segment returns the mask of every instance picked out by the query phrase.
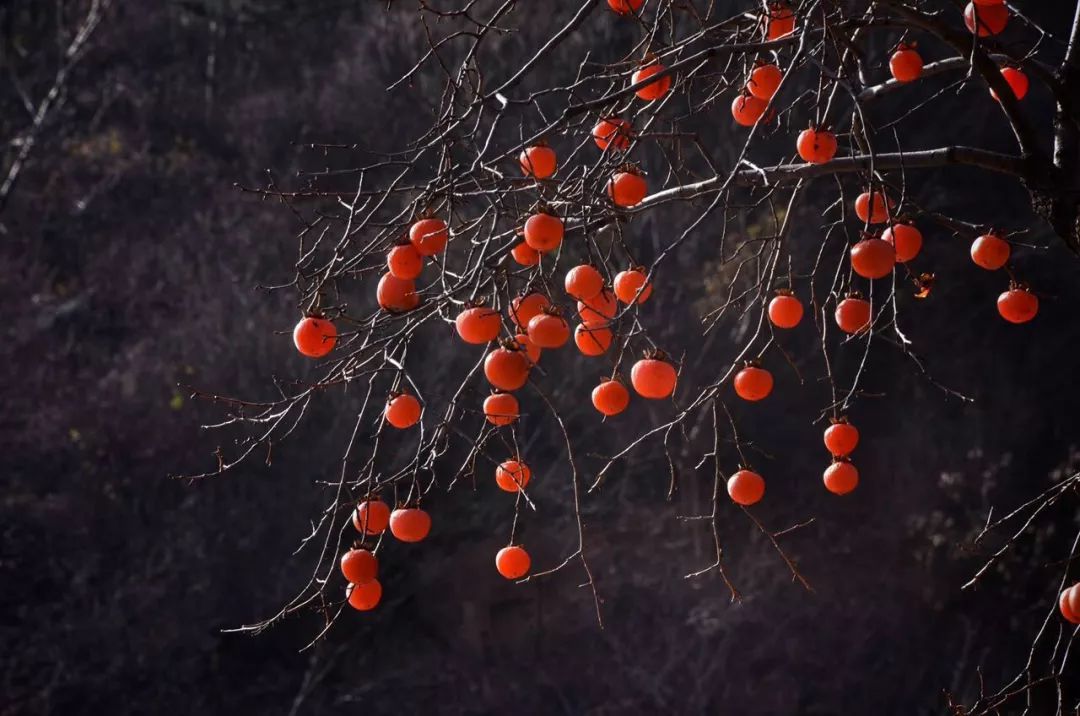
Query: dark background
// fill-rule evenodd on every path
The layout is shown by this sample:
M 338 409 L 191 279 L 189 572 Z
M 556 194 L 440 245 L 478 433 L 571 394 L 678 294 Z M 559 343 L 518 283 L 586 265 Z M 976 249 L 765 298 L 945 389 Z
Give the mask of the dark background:
M 735 405 L 740 423 L 762 450 L 770 494 L 757 513 L 774 530 L 814 516 L 817 522 L 783 541 L 815 589 L 805 592 L 747 518 L 724 502 L 721 526 L 730 574 L 745 596 L 734 606 L 716 575 L 683 580 L 712 559 L 708 524 L 676 518 L 708 512 L 713 468 L 694 469 L 709 436 L 690 435 L 675 449 L 680 488 L 669 502 L 667 464 L 655 445 L 639 450 L 585 506 L 587 548 L 604 608 L 601 630 L 577 566 L 521 587 L 506 583 L 492 570 L 491 555 L 504 543 L 511 517 L 506 501 L 484 482 L 435 497 L 436 530 L 425 544 L 397 549 L 383 567 L 384 603 L 371 614 L 346 613 L 324 641 L 301 653 L 321 627 L 319 616 L 291 618 L 257 637 L 222 632 L 272 615 L 308 578 L 308 554 L 291 555 L 327 496 L 314 482 L 331 473 L 349 427 L 350 396 L 328 396 L 268 468 L 257 460 L 226 476 L 193 484 L 167 476 L 212 469 L 218 437 L 196 427 L 219 413 L 192 401 L 182 384 L 259 400 L 274 395 L 270 377 L 305 375 L 286 333 L 298 317 L 294 296 L 254 290 L 290 277 L 296 224 L 288 210 L 232 188 L 264 184 L 268 168 L 287 186 L 295 170 L 327 163 L 299 143 L 324 140 L 393 149 L 426 128 L 425 79 L 390 95 L 383 90 L 417 57 L 423 39 L 410 4 L 187 1 L 115 4 L 103 21 L 0 218 L 0 303 L 4 317 L 0 425 L 0 713 L 559 713 L 942 714 L 945 690 L 971 702 L 982 678 L 992 690 L 1023 667 L 1034 635 L 1053 604 L 1078 517 L 1075 497 L 1045 516 L 975 590 L 959 590 L 997 543 L 971 544 L 991 505 L 1009 509 L 1073 472 L 1076 461 L 1077 263 L 1035 219 L 1021 187 L 963 170 L 921 172 L 912 192 L 919 203 L 976 221 L 1030 230 L 1029 241 L 1049 249 L 1019 249 L 1016 261 L 1041 296 L 1042 311 L 1030 326 L 1008 326 L 993 309 L 1003 279 L 971 268 L 964 240 L 928 227 L 922 268 L 940 276 L 929 301 L 906 300 L 905 328 L 937 380 L 976 399 L 967 404 L 941 392 L 905 357 L 882 341 L 854 413 L 864 437 L 856 456 L 864 483 L 842 501 L 821 490 L 820 473 L 827 463 L 813 419 L 828 399 L 811 329 L 790 339 L 805 382 L 777 366 L 779 400 L 762 412 Z M 0 128 L 6 141 L 29 126 L 18 88 L 36 102 L 46 93 L 84 4 L 26 2 L 0 7 L 0 36 L 7 79 L 0 81 Z M 577 544 L 559 435 L 537 418 L 531 448 L 541 510 L 523 526 L 536 566 L 553 566 Z M 702 241 L 667 269 L 671 300 L 655 300 L 643 313 L 672 344 L 692 355 L 700 339 L 700 315 L 716 304 L 721 273 Z M 923 149 L 954 141 L 1008 149 L 1008 136 L 976 87 L 946 94 L 902 127 L 903 142 Z M 587 406 L 570 404 L 565 415 L 573 432 L 615 447 L 663 411 L 638 406 L 625 422 L 601 425 Z M 531 47 L 559 20 L 557 2 L 512 17 L 528 31 L 508 42 L 507 52 Z M 635 36 L 598 11 L 566 53 Z M 595 379 L 565 357 L 557 397 L 572 402 Z M 796 241 L 814 242 L 821 207 L 806 206 Z M 1049 100 L 1036 88 L 1024 110 L 1046 118 Z M 723 117 L 713 123 L 717 143 L 736 135 Z M 718 340 L 737 341 L 745 327 L 734 321 Z M 1071 8 L 1038 8 L 1047 23 Z M 833 367 L 853 371 L 853 352 Z M 645 219 L 639 234 L 665 230 Z

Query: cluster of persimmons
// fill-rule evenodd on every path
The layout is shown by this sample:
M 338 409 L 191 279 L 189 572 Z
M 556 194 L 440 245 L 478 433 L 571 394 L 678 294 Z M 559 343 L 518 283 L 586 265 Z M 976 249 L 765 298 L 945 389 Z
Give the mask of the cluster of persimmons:
M 572 341 L 583 356 L 603 356 L 614 343 L 613 323 L 621 310 L 648 301 L 654 289 L 648 269 L 632 265 L 609 282 L 595 265 L 581 263 L 565 273 L 564 290 L 575 303 L 579 322 L 573 327 L 549 295 L 533 290 L 513 298 L 506 313 L 513 330 L 504 336 L 501 312 L 481 302 L 467 304 L 453 320 L 459 338 L 468 345 L 491 346 L 482 367 L 493 392 L 482 403 L 485 420 L 498 428 L 514 425 L 521 410 L 515 392 L 524 386 L 543 351 L 560 349 Z M 869 187 L 854 200 L 853 211 L 865 228 L 862 238 L 849 249 L 851 271 L 865 279 L 882 279 L 920 254 L 924 237 L 913 221 L 896 217 L 894 204 L 883 187 Z M 390 250 L 375 293 L 380 308 L 391 313 L 407 312 L 421 304 L 414 282 L 421 276 L 426 259 L 444 253 L 452 235 L 444 220 L 427 214 L 410 225 L 407 238 Z M 352 517 L 355 528 L 364 536 L 375 537 L 387 530 L 401 542 L 423 541 L 431 529 L 431 516 L 419 507 L 402 505 L 394 509 L 375 497 L 359 503 Z M 768 61 L 757 61 L 730 109 L 736 124 L 749 127 L 773 120 L 770 102 L 785 78 L 780 66 Z M 519 266 L 533 267 L 563 244 L 564 221 L 551 207 L 539 202 L 524 222 L 510 256 Z M 841 496 L 855 490 L 860 476 L 848 458 L 859 441 L 859 430 L 843 416 L 835 418 L 824 434 L 824 443 L 833 460 L 822 476 L 825 488 Z M 359 545 L 341 557 L 341 570 L 348 583 L 348 603 L 359 611 L 374 608 L 382 596 L 375 553 Z M 629 386 L 641 399 L 669 399 L 676 387 L 678 369 L 661 351 L 648 351 L 631 367 Z M 302 319 L 293 332 L 295 346 L 303 355 L 319 359 L 332 351 L 338 338 L 334 323 L 314 313 Z M 648 194 L 646 178 L 629 162 L 612 173 L 605 188 L 613 206 L 626 209 L 641 204 Z M 839 330 L 850 335 L 866 334 L 873 324 L 872 304 L 855 291 L 838 301 L 833 317 Z M 629 78 L 639 99 L 649 102 L 660 100 L 672 90 L 673 74 L 652 57 Z M 795 138 L 796 153 L 807 163 L 828 164 L 838 151 L 837 137 L 825 127 L 810 126 Z M 968 5 L 963 17 L 970 30 L 984 36 L 1002 31 L 1010 13 L 1002 1 L 978 0 Z M 757 361 L 749 361 L 734 375 L 733 388 L 738 398 L 753 402 L 764 400 L 773 390 L 773 375 Z M 602 116 L 592 129 L 592 138 L 602 152 L 627 152 L 636 136 L 631 123 L 619 117 Z M 616 376 L 602 378 L 591 394 L 593 407 L 607 419 L 621 414 L 632 400 L 631 390 Z M 996 303 L 1001 316 L 1012 324 L 1031 321 L 1038 309 L 1038 299 L 1025 286 L 1012 282 Z M 1004 268 L 1010 256 L 1010 244 L 1000 232 L 986 232 L 971 244 L 971 260 L 986 271 Z M 791 289 L 779 289 L 764 308 L 775 329 L 792 330 L 803 320 L 804 305 Z M 420 422 L 422 407 L 417 397 L 402 389 L 389 395 L 383 412 L 386 424 L 405 431 Z M 526 147 L 517 158 L 524 175 L 540 180 L 552 178 L 559 170 L 556 151 L 543 142 Z M 762 500 L 766 484 L 761 475 L 745 467 L 732 474 L 726 486 L 731 500 L 740 505 L 750 506 Z M 915 44 L 901 44 L 890 57 L 889 68 L 896 82 L 917 82 L 924 66 Z M 500 489 L 514 494 L 529 484 L 533 471 L 515 454 L 497 465 L 493 479 Z M 780 39 L 795 31 L 798 17 L 786 3 L 774 3 L 760 21 L 765 40 Z M 521 545 L 510 544 L 497 552 L 494 566 L 503 577 L 516 580 L 529 574 L 530 556 Z M 1080 621 L 1080 587 L 1075 586 L 1061 596 L 1061 612 L 1071 621 Z M 1015 67 L 1000 70 L 1018 100 L 1027 92 L 1027 78 Z M 622 16 L 638 12 L 644 0 L 607 0 L 611 9 Z

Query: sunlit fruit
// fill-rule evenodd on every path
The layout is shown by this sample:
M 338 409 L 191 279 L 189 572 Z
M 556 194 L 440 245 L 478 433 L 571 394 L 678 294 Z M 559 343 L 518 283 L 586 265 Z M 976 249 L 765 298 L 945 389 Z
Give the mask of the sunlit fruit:
M 900 262 L 908 262 L 915 258 L 921 250 L 923 239 L 921 232 L 913 225 L 902 223 L 897 223 L 884 230 L 881 238 L 893 246 L 895 253 L 895 261 Z
M 857 446 L 859 439 L 859 430 L 845 420 L 838 420 L 825 430 L 823 437 L 824 443 L 828 451 L 835 457 L 843 457 L 849 455 Z
M 987 270 L 997 270 L 1001 268 L 1007 263 L 1011 253 L 1010 244 L 994 234 L 990 233 L 977 237 L 971 246 L 970 254 L 974 263 Z
M 496 568 L 500 575 L 509 580 L 519 579 L 527 574 L 531 565 L 531 559 L 525 549 L 519 546 L 508 546 L 499 550 L 495 560 Z M 625 1 L 627 0 L 609 0 L 610 2 Z
M 407 393 L 400 393 L 390 397 L 385 407 L 384 412 L 386 421 L 395 428 L 404 429 L 415 425 L 420 419 L 422 408 L 416 397 Z
M 464 309 L 455 319 L 455 327 L 460 338 L 467 343 L 477 345 L 485 344 L 496 339 L 501 329 L 501 322 L 499 313 L 488 307 L 481 306 Z
M 635 363 L 631 371 L 631 383 L 637 393 L 643 397 L 651 399 L 663 399 L 668 397 L 674 392 L 677 378 L 677 372 L 674 366 L 665 359 L 658 357 L 646 357 Z
M 503 462 L 497 466 L 495 473 L 496 482 L 499 488 L 507 492 L 516 492 L 521 488 L 526 488 L 531 478 L 531 470 L 524 462 L 511 459 Z
M 1080 585 L 1075 584 L 1061 592 L 1059 599 L 1059 609 L 1064 619 L 1073 624 L 1080 624 Z
M 596 296 L 585 301 L 578 301 L 577 308 L 579 316 L 585 321 L 607 319 L 611 319 L 617 314 L 618 306 L 614 293 L 608 289 L 604 289 Z
M 921 56 L 912 45 L 901 44 L 892 55 L 889 63 L 892 76 L 899 82 L 907 83 L 918 79 L 922 74 L 924 64 Z
M 350 606 L 359 611 L 368 611 L 373 609 L 377 606 L 381 599 L 382 593 L 382 588 L 377 578 L 362 584 L 349 584 L 346 589 L 347 600 Z
M 817 164 L 823 164 L 832 160 L 835 156 L 838 147 L 835 135 L 829 131 L 812 128 L 808 128 L 800 133 L 797 139 L 796 148 L 799 155 L 806 162 Z
M 524 227 L 524 237 L 528 246 L 541 253 L 546 253 L 555 250 L 562 243 L 564 235 L 564 225 L 562 219 L 547 213 L 539 212 L 530 216 L 527 220 Z
M 747 90 L 755 97 L 768 101 L 774 96 L 783 78 L 783 72 L 773 63 L 763 63 L 756 66 L 751 72 L 746 85 Z
M 592 130 L 592 136 L 597 146 L 602 150 L 606 150 L 609 146 L 613 149 L 620 151 L 626 151 L 629 147 L 632 136 L 632 124 L 620 118 L 612 117 L 599 120 Z
M 383 309 L 392 312 L 401 312 L 409 310 L 417 306 L 419 302 L 419 297 L 415 290 L 415 283 L 411 280 L 405 280 L 397 278 L 388 272 L 382 276 L 377 286 L 376 293 L 377 302 Z
M 869 302 L 864 299 L 855 297 L 849 297 L 842 300 L 837 306 L 835 313 L 835 319 L 838 326 L 843 332 L 850 334 L 860 333 L 868 329 L 871 323 L 871 307 Z
M 589 321 L 577 326 L 574 333 L 575 344 L 583 355 L 595 357 L 603 354 L 610 346 L 614 336 L 606 321 L 593 322 Z
M 608 196 L 616 206 L 627 208 L 635 206 L 643 200 L 647 193 L 647 185 L 645 179 L 638 172 L 621 171 L 614 174 L 609 181 L 607 187 Z
M 740 93 L 733 101 L 731 107 L 732 115 L 734 119 L 739 125 L 749 127 L 755 125 L 762 117 L 768 108 L 768 102 L 752 95 L 748 93 Z
M 388 253 L 387 264 L 390 274 L 399 279 L 412 280 L 421 275 L 423 267 L 423 258 L 414 245 L 410 243 L 396 246 Z
M 308 316 L 300 320 L 295 327 L 293 333 L 294 345 L 302 355 L 313 358 L 325 357 L 334 347 L 337 339 L 337 330 L 333 323 L 325 319 L 313 316 Z
M 1009 86 L 1017 100 L 1022 100 L 1027 94 L 1029 87 L 1029 81 L 1026 75 L 1020 69 L 1013 67 L 1005 67 L 1001 69 L 1001 74 L 1003 78 Z M 990 93 L 994 100 L 998 100 L 999 96 L 995 90 L 990 89 Z
M 556 172 L 557 160 L 555 151 L 546 145 L 535 145 L 524 149 L 519 156 L 519 162 L 524 174 L 539 179 L 549 178 Z
M 625 304 L 643 303 L 651 296 L 652 287 L 643 268 L 634 268 L 623 271 L 616 275 L 612 286 L 617 299 Z
M 543 349 L 559 348 L 570 339 L 570 328 L 564 318 L 556 313 L 544 311 L 533 317 L 527 327 L 527 336 L 535 345 Z
M 1005 29 L 1009 18 L 1009 11 L 1003 3 L 995 5 L 978 4 L 969 2 L 964 11 L 964 22 L 969 31 L 973 33 L 977 31 L 978 37 L 986 37 L 999 34 Z
M 859 480 L 858 470 L 849 462 L 841 460 L 832 463 L 823 473 L 823 481 L 827 490 L 838 495 L 844 495 L 850 493 L 857 487 Z
M 514 336 L 514 341 L 520 350 L 524 351 L 530 363 L 535 365 L 539 360 L 542 352 L 541 348 L 537 346 L 530 340 L 526 334 L 519 333 Z
M 671 88 L 672 78 L 670 74 L 658 77 L 666 69 L 661 63 L 654 63 L 641 68 L 633 73 L 631 80 L 632 85 L 647 81 L 651 78 L 657 78 L 635 91 L 640 100 L 652 101 L 662 98 Z
M 566 292 L 571 296 L 579 300 L 586 300 L 595 297 L 604 287 L 604 279 L 601 273 L 592 265 L 584 264 L 572 268 L 565 276 L 564 285 Z
M 517 326 L 522 328 L 526 327 L 531 319 L 540 313 L 545 308 L 551 305 L 547 296 L 535 292 L 513 298 L 510 307 L 510 318 Z
M 485 358 L 484 367 L 485 376 L 493 387 L 506 391 L 513 391 L 522 387 L 527 381 L 531 363 L 523 350 L 503 346 L 494 350 Z
M 1020 324 L 1028 322 L 1034 318 L 1038 311 L 1039 305 L 1038 298 L 1026 288 L 1017 286 L 1000 294 L 997 303 L 999 313 L 1003 318 L 1011 323 Z
M 851 266 L 855 273 L 865 278 L 878 279 L 888 275 L 892 272 L 896 259 L 893 245 L 881 239 L 875 238 L 867 238 L 855 244 L 850 251 Z
M 497 426 L 506 426 L 515 422 L 519 416 L 519 404 L 517 398 L 509 393 L 495 393 L 484 399 L 483 410 L 486 420 L 490 423 Z
M 449 236 L 447 225 L 443 220 L 436 218 L 426 218 L 415 222 L 410 226 L 409 237 L 410 241 L 419 253 L 423 256 L 431 256 L 442 252 L 446 247 Z
M 771 393 L 773 386 L 773 377 L 768 370 L 754 365 L 750 365 L 743 368 L 736 374 L 733 382 L 736 394 L 742 399 L 754 402 L 762 400 Z
M 373 553 L 366 549 L 350 549 L 341 557 L 340 568 L 343 575 L 348 582 L 355 584 L 364 584 L 376 579 L 378 571 L 378 560 Z
M 765 481 L 758 473 L 745 469 L 741 469 L 732 475 L 727 481 L 727 490 L 730 498 L 739 505 L 750 506 L 757 503 L 763 498 L 765 490 Z
M 881 190 L 874 190 L 871 197 L 871 192 L 864 192 L 857 197 L 854 206 L 855 213 L 861 222 L 870 224 L 883 223 L 889 220 L 893 203 Z
M 390 515 L 389 525 L 392 535 L 400 541 L 413 543 L 421 541 L 427 537 L 430 531 L 432 522 L 430 516 L 425 510 L 418 508 L 396 508 Z
M 521 241 L 511 249 L 511 255 L 515 262 L 522 266 L 533 266 L 539 263 L 543 252 L 538 251 L 530 246 L 525 241 Z
M 794 12 L 786 2 L 775 2 L 769 5 L 768 14 L 764 17 L 765 39 L 770 41 L 783 38 L 791 34 L 794 30 L 796 18 Z
M 804 311 L 801 301 L 789 292 L 790 291 L 778 291 L 777 295 L 772 298 L 768 306 L 768 316 L 773 325 L 779 328 L 788 329 L 796 327 L 801 321 Z
M 390 511 L 389 506 L 381 500 L 367 500 L 359 503 L 352 516 L 353 525 L 359 532 L 369 535 L 381 534 L 389 525 Z
M 591 397 L 593 405 L 603 415 L 610 417 L 623 412 L 628 406 L 630 398 L 629 391 L 620 381 L 612 379 L 605 379 L 592 390 Z

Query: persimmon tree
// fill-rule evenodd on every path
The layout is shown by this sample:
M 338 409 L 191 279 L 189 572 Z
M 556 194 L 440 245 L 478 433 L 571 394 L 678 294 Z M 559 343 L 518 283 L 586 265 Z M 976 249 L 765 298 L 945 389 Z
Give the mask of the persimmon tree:
M 1080 251 L 1080 7 L 1060 7 L 1061 23 L 1039 25 L 1018 4 L 832 0 L 736 4 L 691 0 L 595 0 L 538 7 L 517 0 L 417 1 L 414 18 L 425 39 L 411 68 L 387 89 L 412 92 L 429 125 L 405 146 L 309 144 L 327 163 L 290 188 L 275 180 L 243 191 L 283 203 L 301 223 L 290 278 L 267 288 L 297 295 L 294 347 L 315 362 L 312 375 L 277 381 L 278 399 L 259 402 L 195 392 L 227 411 L 214 428 L 239 431 L 232 453 L 218 448 L 216 468 L 194 478 L 218 476 L 286 441 L 316 403 L 333 402 L 347 419 L 337 474 L 323 483 L 330 495 L 304 544 L 314 555 L 310 579 L 298 595 L 254 631 L 299 610 L 317 608 L 330 628 L 347 604 L 368 611 L 381 598 L 377 569 L 394 561 L 394 541 L 419 542 L 438 527 L 445 493 L 497 484 L 514 519 L 492 573 L 524 582 L 579 569 L 603 617 L 581 510 L 635 456 L 652 451 L 666 456 L 672 492 L 679 486 L 671 445 L 707 433 L 712 446 L 698 451 L 698 467 L 713 464 L 712 510 L 687 524 L 711 523 L 716 557 L 687 576 L 718 575 L 732 600 L 739 600 L 738 576 L 727 572 L 717 523 L 741 513 L 765 536 L 794 580 L 810 587 L 782 538 L 808 522 L 768 527 L 753 507 L 768 497 L 769 472 L 755 458 L 771 438 L 741 430 L 734 403 L 755 411 L 783 410 L 773 373 L 789 370 L 828 391 L 818 414 L 807 418 L 823 436 L 821 487 L 839 497 L 857 490 L 860 431 L 851 413 L 862 397 L 872 345 L 886 345 L 947 396 L 968 398 L 936 380 L 904 328 L 932 307 L 935 267 L 922 248 L 931 240 L 970 256 L 970 271 L 997 271 L 1001 289 L 984 300 L 1021 335 L 1037 317 L 1041 287 L 1026 281 L 1042 240 Z M 987 218 L 915 197 L 928 172 L 1025 190 L 1032 210 L 1006 226 L 990 226 Z M 552 564 L 534 564 L 517 530 L 544 513 L 532 493 L 565 474 L 577 523 L 576 547 Z M 710 263 L 701 330 L 681 337 L 643 309 L 686 299 L 677 260 L 684 253 Z M 986 120 L 980 135 L 957 138 L 934 108 L 955 97 Z M 1071 477 L 987 531 L 1076 494 L 1079 477 Z M 555 29 L 542 43 L 523 48 L 514 35 L 537 12 L 551 12 Z M 529 454 L 530 434 L 542 419 L 561 436 L 561 454 Z M 1034 663 L 1022 679 L 963 712 L 989 711 L 1032 687 Z M 902 139 L 908 122 L 940 122 L 940 145 L 911 146 Z M 596 455 L 597 436 L 639 410 L 618 434 L 635 434 L 609 453 Z M 583 48 L 573 37 L 596 25 L 610 25 L 621 41 Z M 590 435 L 569 429 L 565 415 L 582 407 L 596 412 Z M 801 376 L 796 350 L 818 354 L 821 375 Z M 1062 645 L 1048 659 L 1049 683 L 1061 672 L 1068 649 Z M 559 389 L 568 374 L 583 376 L 592 395 Z M 1067 597 L 1061 615 L 1077 615 Z M 715 338 L 726 327 L 735 340 Z

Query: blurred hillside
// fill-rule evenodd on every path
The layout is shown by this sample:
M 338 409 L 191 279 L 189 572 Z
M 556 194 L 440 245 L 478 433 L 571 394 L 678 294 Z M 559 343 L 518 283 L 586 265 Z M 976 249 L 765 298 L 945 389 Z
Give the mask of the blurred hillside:
M 396 148 L 426 129 L 425 79 L 384 91 L 418 56 L 423 33 L 406 3 L 164 0 L 110 5 L 0 214 L 0 305 L 3 309 L 0 530 L 0 714 L 507 713 L 935 714 L 944 712 L 943 689 L 969 700 L 979 693 L 978 666 L 987 684 L 998 684 L 1021 668 L 1048 608 L 1079 517 L 1076 499 L 1062 503 L 976 591 L 959 591 L 994 544 L 970 548 L 992 505 L 1011 508 L 1077 468 L 1080 456 L 1076 433 L 1077 260 L 1058 245 L 1021 255 L 1026 277 L 1044 291 L 1038 321 L 1018 328 L 997 319 L 993 304 L 1001 279 L 969 271 L 965 245 L 945 232 L 927 230 L 926 262 L 939 274 L 933 296 L 907 313 L 919 320 L 904 328 L 937 381 L 976 399 L 967 404 L 941 391 L 908 358 L 880 343 L 859 409 L 861 487 L 848 500 L 827 499 L 819 485 L 826 457 L 813 419 L 827 398 L 811 330 L 791 339 L 798 371 L 775 371 L 784 404 L 738 414 L 773 477 L 761 516 L 774 529 L 818 518 L 784 542 L 816 591 L 804 592 L 750 521 L 733 508 L 722 526 L 729 572 L 746 598 L 733 606 L 719 578 L 682 579 L 712 561 L 709 526 L 677 518 L 709 512 L 711 468 L 694 469 L 712 439 L 709 429 L 681 436 L 673 454 L 679 487 L 670 501 L 668 463 L 656 446 L 641 448 L 585 506 L 588 547 L 603 605 L 605 629 L 598 629 L 590 593 L 571 569 L 525 587 L 504 583 L 491 567 L 513 515 L 484 480 L 434 498 L 436 527 L 429 542 L 403 550 L 385 572 L 383 605 L 372 614 L 347 614 L 322 643 L 300 652 L 321 629 L 321 616 L 292 619 L 256 637 L 223 632 L 272 615 L 308 577 L 307 553 L 292 554 L 324 503 L 322 480 L 338 459 L 355 395 L 327 396 L 292 440 L 230 475 L 192 484 L 168 476 L 211 469 L 220 437 L 197 429 L 218 415 L 214 406 L 190 402 L 185 385 L 256 400 L 275 395 L 272 377 L 301 377 L 311 368 L 294 354 L 288 334 L 298 315 L 294 296 L 257 289 L 291 279 L 297 220 L 288 208 L 240 191 L 233 184 L 299 186 L 296 172 L 350 161 L 303 147 L 313 141 Z M 16 0 L 0 7 L 0 138 L 21 137 L 50 87 L 88 2 Z M 707 241 L 696 241 L 664 268 L 673 291 L 641 314 L 665 340 L 691 354 L 746 331 L 737 321 L 702 339 L 700 321 L 724 280 Z M 538 416 L 526 418 L 540 510 L 524 527 L 536 565 L 554 565 L 577 544 L 559 432 Z M 1050 243 L 1021 189 L 955 170 L 919 173 L 918 202 L 1016 229 L 1031 226 L 1033 244 Z M 965 140 L 993 147 L 1009 137 L 963 93 L 951 93 L 898 129 L 910 147 Z M 624 421 L 602 425 L 584 403 L 567 411 L 568 429 L 608 453 L 658 417 L 660 408 L 637 405 Z M 507 58 L 521 56 L 571 11 L 551 2 L 534 17 L 507 19 L 526 30 L 506 41 Z M 566 378 L 553 386 L 553 399 L 572 406 L 592 380 L 565 355 L 544 367 Z M 596 21 L 559 50 L 575 56 L 635 32 Z M 634 225 L 643 243 L 679 219 L 675 210 Z M 807 214 L 793 240 L 814 253 L 820 217 Z M 722 155 L 731 128 L 707 125 L 698 128 Z M 461 354 L 433 362 L 429 382 L 473 357 Z M 1049 111 L 1049 98 L 1033 95 L 1028 111 Z M 1052 20 L 1053 3 L 1032 10 Z M 3 167 L 19 148 L 8 143 Z

